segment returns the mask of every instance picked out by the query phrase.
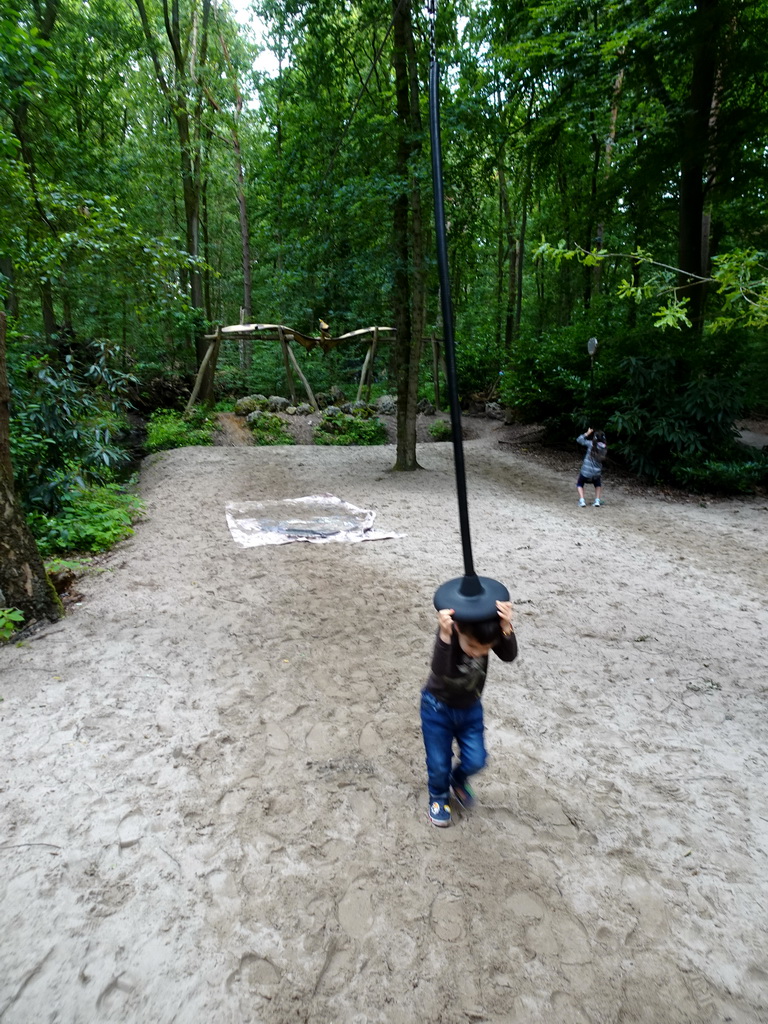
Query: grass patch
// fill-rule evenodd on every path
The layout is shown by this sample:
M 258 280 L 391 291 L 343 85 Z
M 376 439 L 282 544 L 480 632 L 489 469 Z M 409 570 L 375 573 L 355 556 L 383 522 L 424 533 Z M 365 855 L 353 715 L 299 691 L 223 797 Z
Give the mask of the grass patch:
M 385 426 L 378 418 L 345 413 L 335 413 L 323 416 L 314 431 L 314 442 L 319 445 L 362 446 L 380 445 L 388 443 L 388 436 Z
M 253 412 L 247 421 L 253 435 L 254 443 L 261 446 L 291 445 L 296 443 L 286 425 L 279 415 L 266 412 Z
M 436 441 L 448 441 L 452 440 L 452 427 L 450 421 L 439 419 L 429 426 L 429 435 Z
M 211 445 L 214 431 L 214 422 L 204 410 L 196 408 L 187 419 L 177 410 L 161 409 L 153 413 L 148 421 L 146 447 L 151 453 L 190 446 L 204 446 Z
M 143 504 L 139 498 L 116 483 L 69 491 L 63 500 L 61 510 L 53 516 L 35 510 L 29 514 L 28 521 L 43 557 L 70 552 L 90 552 L 105 551 L 132 534 L 132 525 L 143 513 Z

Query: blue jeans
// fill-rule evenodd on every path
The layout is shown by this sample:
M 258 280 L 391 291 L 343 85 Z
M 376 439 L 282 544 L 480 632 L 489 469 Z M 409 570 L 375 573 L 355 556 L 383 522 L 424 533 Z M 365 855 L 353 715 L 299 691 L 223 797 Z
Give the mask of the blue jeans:
M 451 708 L 424 689 L 421 696 L 421 717 L 422 731 L 425 748 L 430 802 L 434 800 L 448 802 L 450 782 L 462 786 L 470 776 L 480 771 L 486 765 L 487 755 L 484 743 L 483 707 L 479 699 L 467 709 Z M 459 749 L 459 758 L 452 767 L 454 737 Z

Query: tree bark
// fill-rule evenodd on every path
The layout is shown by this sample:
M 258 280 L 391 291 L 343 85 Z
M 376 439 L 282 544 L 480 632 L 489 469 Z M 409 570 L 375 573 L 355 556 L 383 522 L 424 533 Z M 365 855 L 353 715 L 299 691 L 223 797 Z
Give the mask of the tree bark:
M 250 231 L 248 212 L 245 190 L 245 181 L 244 164 L 238 126 L 242 113 L 243 99 L 239 86 L 238 76 L 230 55 L 224 34 L 219 29 L 219 39 L 222 52 L 231 73 L 235 97 L 235 111 L 230 131 L 234 158 L 242 253 L 243 281 L 243 307 L 242 322 L 250 324 L 252 317 L 252 285 Z M 220 112 L 218 104 L 212 100 L 213 107 Z
M 10 391 L 7 374 L 6 349 L 6 338 L 7 322 L 6 313 L 0 310 L 0 470 L 5 472 L 9 480 L 13 480 L 13 470 L 10 451 Z
M 27 623 L 45 618 L 56 622 L 63 614 L 63 608 L 53 585 L 49 580 L 32 534 L 27 526 L 24 514 L 15 497 L 11 481 L 4 468 L 0 468 L 0 605 L 7 608 L 18 608 L 23 614 Z
M 15 270 L 12 258 L 9 255 L 0 256 L 0 274 L 6 278 L 8 282 L 7 290 L 5 300 L 5 310 L 12 318 L 17 319 L 19 314 L 19 307 L 18 294 L 15 283 Z
M 402 185 L 393 205 L 393 228 L 396 265 L 394 283 L 398 394 L 396 471 L 412 471 L 419 468 L 416 456 L 416 426 L 419 366 L 425 319 L 425 276 L 423 242 L 423 221 L 420 192 L 412 167 L 421 152 L 421 121 L 418 102 L 418 84 L 410 0 L 392 0 L 394 33 L 393 58 L 395 81 L 398 140 L 396 155 L 396 176 Z
M 718 0 L 699 0 L 695 5 L 693 59 L 689 95 L 682 127 L 679 222 L 679 249 L 680 283 L 682 294 L 689 298 L 688 314 L 695 331 L 702 330 L 705 299 L 705 285 L 701 279 L 707 276 L 706 256 L 709 248 L 709 219 L 704 215 L 708 185 L 708 167 L 717 126 L 716 103 L 719 51 L 723 25 L 723 4 Z
M 196 258 L 200 256 L 202 183 L 202 133 L 203 89 L 197 69 L 206 65 L 211 0 L 202 0 L 202 24 L 187 35 L 182 31 L 178 0 L 171 0 L 170 11 L 167 0 L 163 0 L 164 23 L 173 61 L 173 82 L 164 73 L 157 42 L 148 18 L 144 0 L 135 0 L 159 87 L 168 104 L 177 128 L 186 234 L 187 254 Z M 203 276 L 199 266 L 194 265 L 188 270 L 191 307 L 200 312 L 201 322 L 205 314 Z M 200 368 L 207 351 L 204 323 L 200 322 L 196 327 L 194 340 L 197 364 Z M 212 376 L 202 382 L 200 401 L 207 401 L 212 395 Z M 192 52 L 185 51 L 190 39 Z
M 27 525 L 25 516 L 14 495 L 9 440 L 9 392 L 6 364 L 6 315 L 0 310 L 0 607 L 20 609 L 27 621 L 45 618 L 55 621 L 63 615 L 63 608 L 56 592 L 48 577 L 34 539 Z

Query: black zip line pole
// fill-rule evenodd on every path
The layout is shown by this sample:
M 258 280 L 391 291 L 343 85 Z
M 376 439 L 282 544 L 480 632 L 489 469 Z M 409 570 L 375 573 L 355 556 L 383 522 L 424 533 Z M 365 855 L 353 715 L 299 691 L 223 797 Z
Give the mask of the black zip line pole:
M 458 393 L 452 303 L 448 265 L 441 154 L 439 100 L 439 65 L 434 56 L 430 63 L 429 82 L 429 115 L 435 218 L 435 231 L 441 308 L 444 327 L 445 355 L 454 451 L 455 473 L 465 574 L 473 576 L 474 572 L 469 521 L 460 406 Z
M 467 497 L 460 404 L 458 395 L 453 314 L 449 275 L 444 202 L 439 102 L 439 64 L 437 60 L 435 37 L 436 0 L 429 0 L 428 9 L 430 22 L 429 114 L 432 174 L 438 271 L 445 350 L 447 383 L 449 394 L 456 483 L 465 576 L 442 585 L 436 592 L 434 602 L 437 609 L 454 608 L 456 619 L 474 621 L 493 618 L 496 613 L 496 600 L 509 600 L 509 592 L 500 582 L 476 576 L 473 564 Z

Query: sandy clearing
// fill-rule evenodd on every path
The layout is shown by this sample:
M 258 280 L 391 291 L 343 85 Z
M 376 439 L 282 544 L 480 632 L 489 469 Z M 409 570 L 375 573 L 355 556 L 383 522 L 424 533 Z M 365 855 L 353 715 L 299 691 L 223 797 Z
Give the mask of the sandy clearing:
M 492 664 L 485 700 L 492 763 L 477 784 L 481 806 L 445 831 L 429 826 L 417 707 L 431 650 L 435 586 L 463 572 L 450 445 L 420 445 L 421 473 L 394 475 L 392 448 L 192 448 L 146 459 L 140 485 L 149 510 L 133 538 L 116 548 L 102 572 L 81 582 L 84 599 L 65 620 L 0 653 L 0 740 L 2 744 L 0 1018 L 3 1024 L 123 1022 L 362 1024 L 432 1022 L 671 1024 L 768 1021 L 768 857 L 765 498 L 685 504 L 638 496 L 607 478 L 604 509 L 577 509 L 573 485 L 580 454 L 568 470 L 538 465 L 486 439 L 465 443 L 475 567 L 508 583 L 517 607 L 521 656 L 514 665 Z M 224 518 L 225 501 L 299 496 L 321 490 L 376 510 L 378 528 L 406 533 L 403 539 L 359 544 L 240 549 L 231 541 Z

